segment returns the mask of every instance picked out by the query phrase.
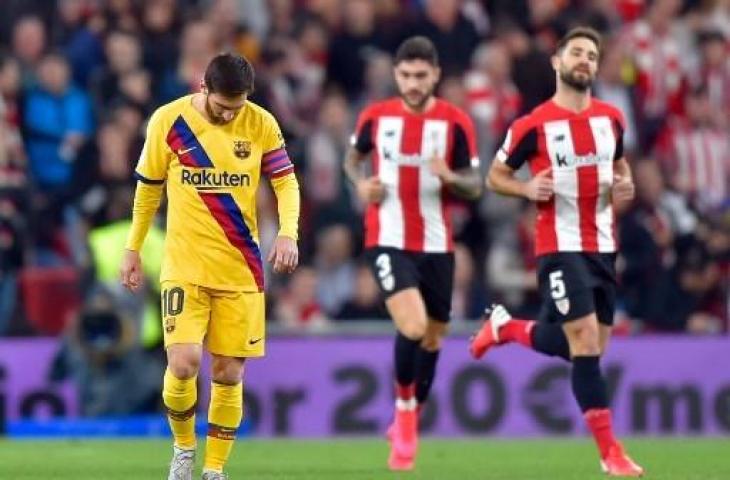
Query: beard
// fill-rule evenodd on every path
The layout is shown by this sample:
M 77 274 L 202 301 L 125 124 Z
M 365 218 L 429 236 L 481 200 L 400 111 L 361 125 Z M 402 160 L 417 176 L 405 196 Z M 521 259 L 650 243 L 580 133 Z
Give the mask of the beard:
M 424 93 L 418 92 L 413 91 L 405 94 L 401 93 L 401 97 L 408 107 L 414 110 L 422 110 L 432 95 L 434 90 L 430 90 Z M 415 92 L 419 95 L 415 101 L 413 99 Z
M 594 79 L 588 74 L 581 72 L 584 76 L 583 78 L 579 78 L 575 69 L 570 71 L 561 69 L 559 75 L 560 80 L 567 85 L 576 90 L 580 92 L 586 92 L 592 85 Z
M 213 111 L 209 103 L 207 95 L 206 94 L 205 101 L 205 107 L 206 113 L 213 124 L 217 125 L 221 125 L 227 122 L 220 116 L 216 115 Z

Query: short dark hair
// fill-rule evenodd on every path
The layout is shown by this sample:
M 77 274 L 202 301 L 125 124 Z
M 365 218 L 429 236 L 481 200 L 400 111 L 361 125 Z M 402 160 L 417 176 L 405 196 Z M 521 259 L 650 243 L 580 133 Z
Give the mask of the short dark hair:
M 439 62 L 437 50 L 431 40 L 424 36 L 414 36 L 405 40 L 399 47 L 395 55 L 394 64 L 397 65 L 402 61 L 423 60 L 434 66 L 438 66 Z
M 231 53 L 222 53 L 213 58 L 210 62 L 204 74 L 204 82 L 210 93 L 218 93 L 227 97 L 233 97 L 239 95 L 252 93 L 254 89 L 254 69 L 250 62 L 244 57 L 240 55 Z
M 585 38 L 591 41 L 595 44 L 598 51 L 601 52 L 602 42 L 601 34 L 596 30 L 590 27 L 580 26 L 581 27 L 576 27 L 568 31 L 560 40 L 557 45 L 556 51 L 559 55 L 562 51 L 572 39 L 579 38 Z

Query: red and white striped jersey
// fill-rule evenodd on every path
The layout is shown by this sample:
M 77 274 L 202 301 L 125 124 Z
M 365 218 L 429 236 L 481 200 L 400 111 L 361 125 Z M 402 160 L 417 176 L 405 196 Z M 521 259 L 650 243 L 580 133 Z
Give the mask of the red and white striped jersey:
M 442 156 L 452 170 L 479 166 L 473 122 L 463 111 L 440 98 L 428 111 L 418 114 L 408 111 L 399 97 L 371 104 L 360 114 L 351 143 L 362 154 L 372 153 L 371 158 L 373 174 L 378 176 L 385 188 L 385 196 L 382 202 L 368 206 L 365 216 L 365 247 L 383 246 L 418 252 L 447 252 L 453 250 L 452 227 L 448 209 L 452 198 L 440 179 L 429 171 L 429 161 L 435 155 Z
M 558 252 L 615 252 L 617 248 L 614 214 L 609 193 L 613 182 L 614 161 L 623 156 L 623 141 L 624 121 L 620 110 L 607 103 L 592 97 L 590 107 L 579 113 L 563 109 L 551 100 L 539 105 L 531 113 L 516 120 L 508 131 L 503 145 L 497 153 L 497 159 L 516 170 L 527 161 L 533 175 L 551 168 L 554 185 L 554 194 L 549 201 L 539 202 L 536 223 L 536 255 Z
M 660 138 L 657 149 L 665 170 L 669 173 L 673 186 L 681 192 L 694 198 L 700 207 L 714 208 L 720 205 L 728 197 L 730 181 L 730 142 L 726 131 L 709 127 L 693 127 L 685 122 L 671 122 L 669 127 Z

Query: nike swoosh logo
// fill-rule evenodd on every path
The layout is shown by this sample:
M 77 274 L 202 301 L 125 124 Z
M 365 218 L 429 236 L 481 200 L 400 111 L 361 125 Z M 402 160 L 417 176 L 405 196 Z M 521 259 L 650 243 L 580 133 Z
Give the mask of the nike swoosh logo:
M 177 155 L 182 155 L 187 153 L 197 148 L 198 147 L 194 146 L 186 149 L 180 149 L 177 151 Z
M 249 340 L 249 345 L 253 345 L 257 343 L 263 339 L 263 337 L 259 337 L 258 339 L 253 339 Z

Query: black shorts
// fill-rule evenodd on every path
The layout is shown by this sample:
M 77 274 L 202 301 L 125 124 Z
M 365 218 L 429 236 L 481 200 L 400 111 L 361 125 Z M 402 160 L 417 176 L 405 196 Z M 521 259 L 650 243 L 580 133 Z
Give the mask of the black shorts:
M 453 252 L 443 253 L 425 253 L 406 251 L 389 247 L 374 247 L 366 250 L 364 255 L 385 298 L 405 289 L 413 287 L 418 288 L 423 298 L 428 316 L 438 321 L 446 323 L 450 320 L 451 312 L 454 266 L 454 256 Z
M 606 253 L 559 252 L 538 257 L 538 277 L 539 289 L 543 300 L 540 319 L 547 322 L 562 323 L 595 313 L 599 322 L 605 325 L 613 325 L 616 296 L 615 253 Z

